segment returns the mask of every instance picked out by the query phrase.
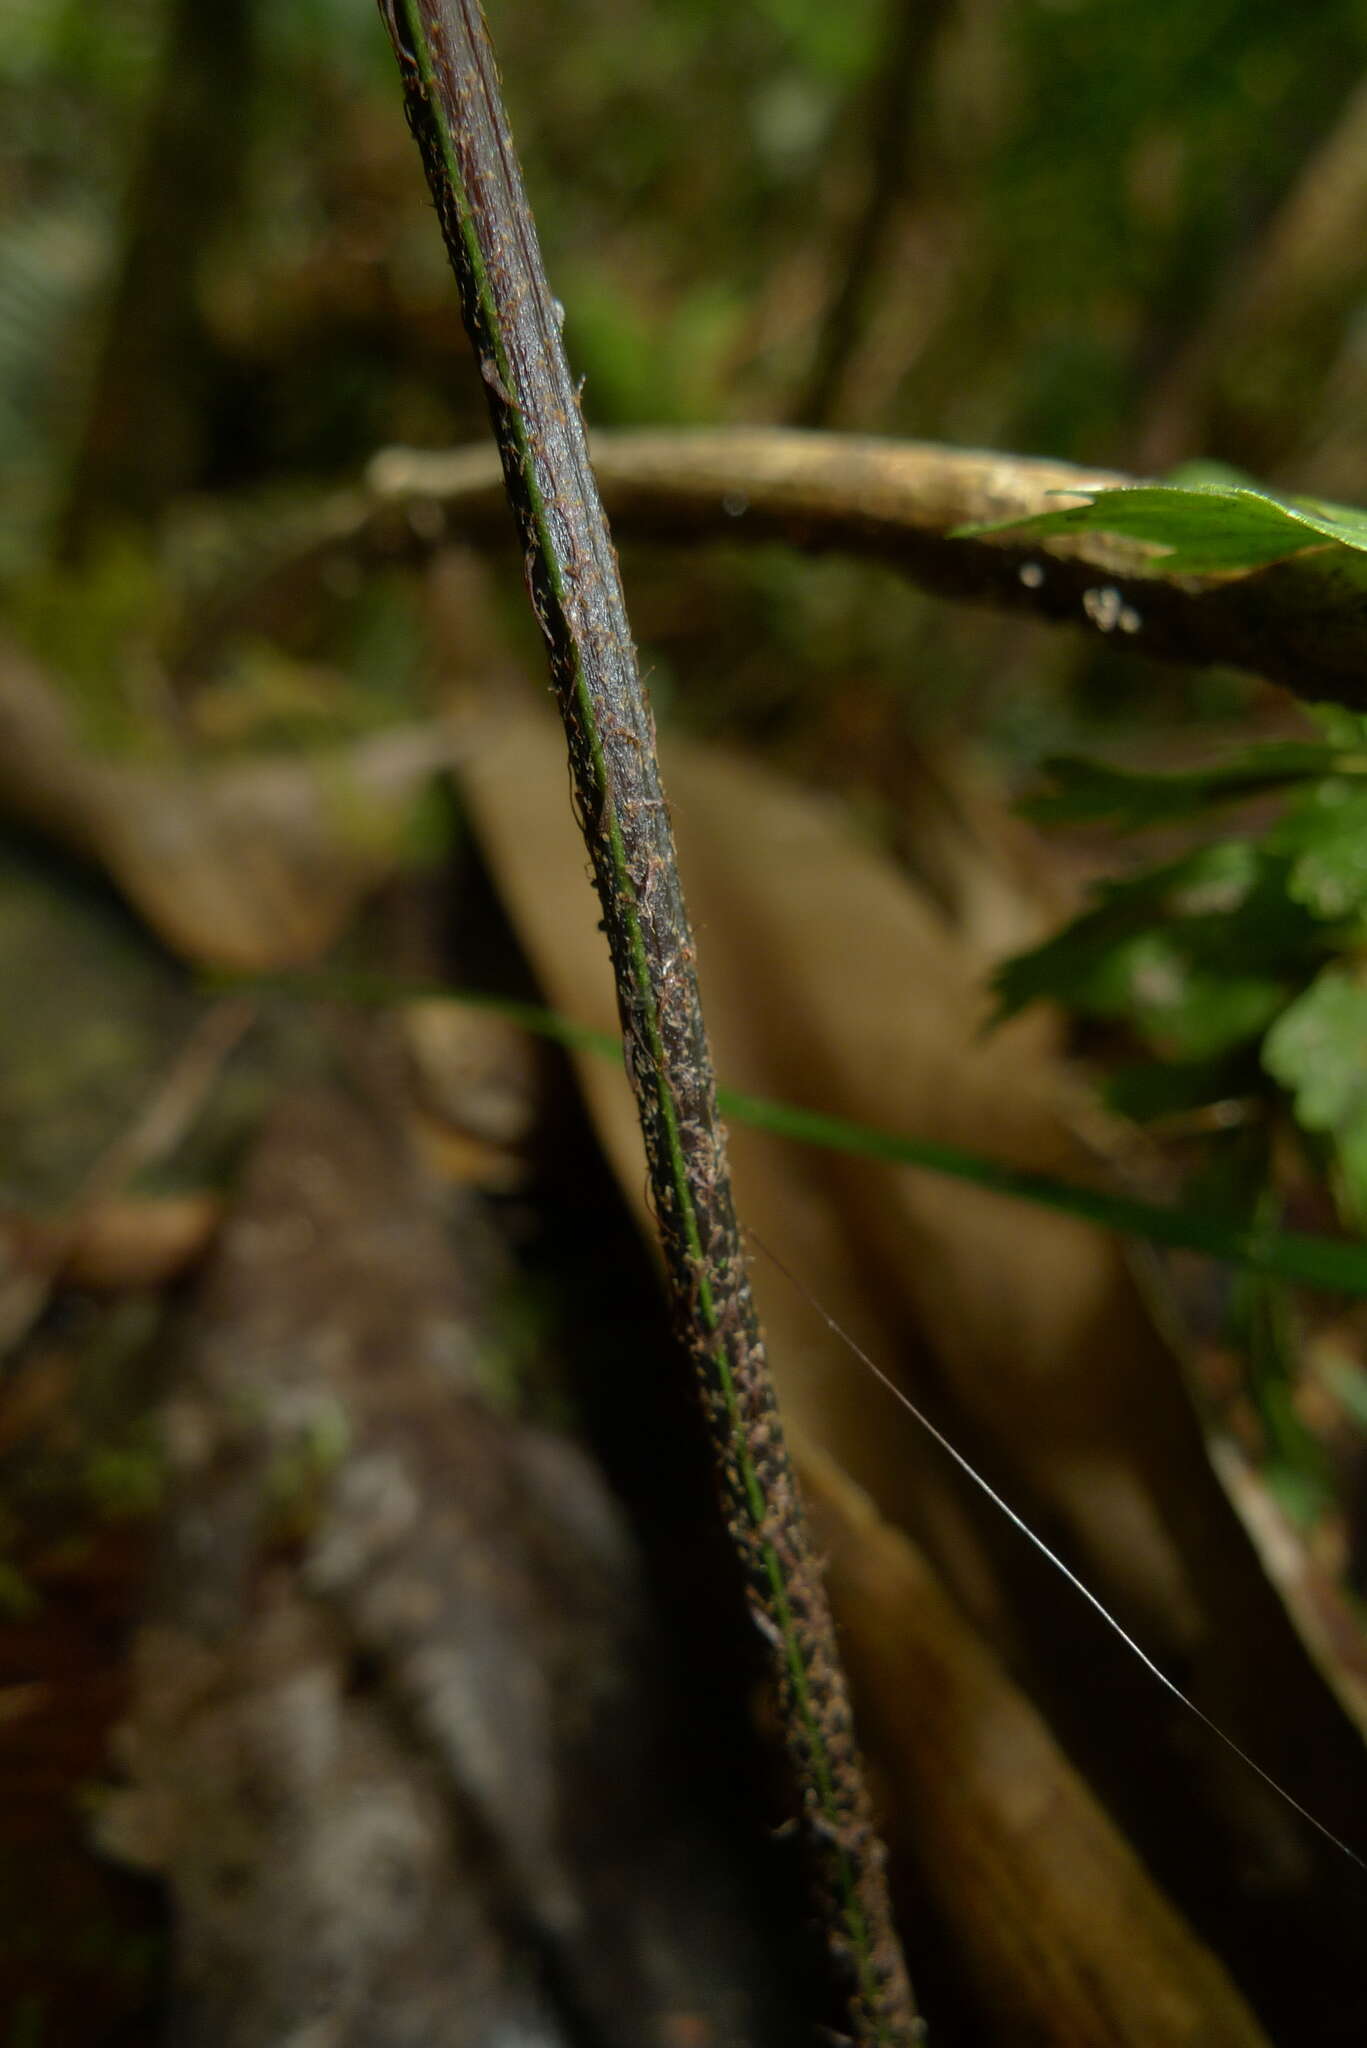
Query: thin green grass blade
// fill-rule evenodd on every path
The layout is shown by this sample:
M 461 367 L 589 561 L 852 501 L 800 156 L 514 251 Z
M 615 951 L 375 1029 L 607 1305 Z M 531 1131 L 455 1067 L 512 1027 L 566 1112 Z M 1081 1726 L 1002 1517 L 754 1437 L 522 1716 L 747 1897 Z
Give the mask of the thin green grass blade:
M 1121 1235 L 1203 1255 L 1297 1285 L 1353 1296 L 1367 1296 L 1367 1245 L 1309 1234 L 1239 1226 L 1183 1206 L 1154 1203 L 1015 1166 L 964 1147 L 906 1136 L 845 1118 L 721 1086 L 716 1093 L 720 1109 L 730 1119 L 792 1142 L 932 1173 L 1075 1217 Z M 324 975 L 279 977 L 249 984 L 275 993 L 326 994 L 351 1000 L 389 1003 L 439 999 L 493 1012 L 549 1041 L 618 1062 L 623 1058 L 621 1039 L 536 1004 L 502 996 L 429 985 L 402 986 L 384 977 Z

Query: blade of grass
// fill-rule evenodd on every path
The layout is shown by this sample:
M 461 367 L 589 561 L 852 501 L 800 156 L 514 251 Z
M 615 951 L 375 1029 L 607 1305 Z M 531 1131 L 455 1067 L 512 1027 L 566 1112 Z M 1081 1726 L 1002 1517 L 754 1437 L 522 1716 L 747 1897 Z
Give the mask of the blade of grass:
M 1311 1234 L 1232 1224 L 1182 1206 L 1155 1203 L 1010 1164 L 967 1148 L 933 1140 L 910 1137 L 843 1117 L 720 1085 L 716 1088 L 719 1108 L 732 1120 L 794 1142 L 880 1162 L 923 1170 L 1075 1217 L 1118 1234 L 1197 1253 L 1296 1285 L 1367 1297 L 1367 1246 Z M 477 993 L 430 988 L 422 993 L 492 1010 L 569 1050 L 586 1050 L 614 1061 L 622 1057 L 622 1044 L 616 1037 L 531 1003 Z
M 729 1116 L 753 1126 L 807 1144 L 933 1172 L 1076 1217 L 1124 1235 L 1195 1252 L 1305 1286 L 1353 1294 L 1367 1294 L 1367 1247 L 1306 1234 L 1273 1232 L 1223 1223 L 1186 1208 L 1152 1203 L 1024 1169 L 952 1145 L 901 1136 L 830 1115 L 721 1088 L 717 1097 Z
M 1367 1245 L 1312 1234 L 1236 1225 L 1183 1206 L 1156 1203 L 1013 1165 L 964 1147 L 900 1134 L 854 1120 L 718 1085 L 717 1105 L 730 1119 L 793 1142 L 939 1175 L 1078 1218 L 1117 1234 L 1196 1253 L 1289 1283 L 1355 1297 L 1367 1295 Z M 389 1003 L 442 1000 L 495 1013 L 570 1051 L 586 1051 L 615 1062 L 623 1059 L 622 1039 L 530 1002 L 484 993 L 361 975 L 322 974 L 255 979 L 211 978 L 208 985 Z

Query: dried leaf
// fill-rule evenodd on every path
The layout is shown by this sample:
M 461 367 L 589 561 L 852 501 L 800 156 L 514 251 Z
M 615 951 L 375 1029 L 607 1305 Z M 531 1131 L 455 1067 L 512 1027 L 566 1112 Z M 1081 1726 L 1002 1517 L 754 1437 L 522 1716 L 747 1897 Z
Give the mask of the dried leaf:
M 1049 2044 L 1049 2048 L 1265 2048 L 1266 2037 L 1225 1972 L 1166 1902 L 1032 1707 L 953 1606 L 917 1548 L 821 1453 L 799 1445 L 799 1473 L 827 1559 L 830 1588 L 843 1622 L 858 1710 L 895 1791 L 898 1833 L 914 1842 L 915 1859 L 940 1913 L 956 1927 L 973 1989 L 1000 2042 Z
M 222 1216 L 222 1198 L 208 1191 L 189 1191 L 167 1196 L 119 1196 L 100 1201 L 82 1213 L 63 1262 L 63 1276 L 70 1284 L 97 1291 L 155 1290 L 179 1278 L 204 1255 Z
M 1173 1356 L 1150 1323 L 1121 1246 L 1083 1223 L 911 1172 L 809 1155 L 737 1129 L 731 1143 L 742 1215 L 865 1348 L 909 1387 L 1023 1512 L 1048 1531 L 1103 1601 L 1223 1728 L 1339 1832 L 1367 1841 L 1367 1775 L 1360 1740 L 1307 1657 L 1214 1476 Z M 728 1083 L 897 1130 L 985 1150 L 1023 1167 L 1085 1177 L 1047 1029 L 1027 1016 L 988 1037 L 978 969 L 907 881 L 852 835 L 838 810 L 725 753 L 675 745 L 664 756 L 718 1068 Z M 1165 1881 L 1208 1896 L 1243 1969 L 1276 1973 L 1276 1947 L 1319 1954 L 1327 1925 L 1339 1928 L 1337 1989 L 1316 1962 L 1318 2011 L 1367 2008 L 1342 1867 L 1253 1776 L 1207 1745 L 1193 1771 L 1191 1718 L 1135 1668 L 1107 1681 L 1119 1710 L 1099 1719 L 1085 1707 L 1107 1649 L 1063 1583 L 1041 1578 L 994 1512 L 965 1489 L 789 1284 L 758 1259 L 754 1273 L 785 1414 L 925 1546 L 976 1620 L 1047 1687 L 1072 1749 L 1126 1794 L 1126 1825 L 1167 1854 Z M 606 958 L 565 799 L 559 735 L 549 723 L 517 715 L 472 744 L 461 779 L 499 889 L 553 1006 L 600 1029 L 615 1024 Z M 625 1192 L 641 1202 L 640 1147 L 624 1083 L 583 1059 L 580 1078 Z M 1240 1893 L 1241 1874 L 1256 1866 L 1259 1887 Z
M 431 777 L 450 761 L 450 737 L 434 729 L 396 729 L 326 758 L 262 759 L 172 770 L 98 753 L 81 744 L 67 709 L 26 656 L 9 643 L 0 647 L 0 810 L 34 825 L 100 866 L 169 947 L 195 963 L 242 971 L 263 971 L 313 960 L 334 940 L 359 902 L 396 866 L 408 841 L 415 801 Z

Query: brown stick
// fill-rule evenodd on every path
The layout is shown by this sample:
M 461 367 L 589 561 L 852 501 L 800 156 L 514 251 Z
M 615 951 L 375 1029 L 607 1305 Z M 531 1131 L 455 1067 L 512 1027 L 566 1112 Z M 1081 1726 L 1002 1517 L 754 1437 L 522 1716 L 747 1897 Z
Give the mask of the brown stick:
M 918 2032 L 868 1808 L 830 1616 L 779 1422 L 737 1224 L 671 829 L 656 766 L 653 725 L 636 663 L 614 552 L 588 457 L 580 413 L 503 109 L 492 51 L 476 0 L 381 0 L 486 391 L 507 490 L 523 548 L 529 596 L 543 635 L 567 733 L 576 803 L 602 905 L 676 1327 L 698 1371 L 727 1521 L 771 1655 L 833 1962 L 837 1964 L 857 2040 L 900 2048 Z
M 636 538 L 783 541 L 799 547 L 884 560 L 930 591 L 1072 624 L 1148 655 L 1188 663 L 1234 665 L 1265 676 L 1307 699 L 1367 707 L 1367 677 L 1361 650 L 1362 595 L 1329 552 L 1308 552 L 1261 569 L 1205 579 L 1164 575 L 1161 560 L 1139 545 L 1101 535 L 1043 540 L 1010 534 L 955 536 L 960 525 L 1020 518 L 1066 506 L 1075 494 L 1136 482 L 1131 476 L 1048 460 L 862 437 L 763 428 L 595 435 L 594 458 L 609 511 L 620 530 Z M 455 533 L 481 520 L 480 501 L 493 477 L 476 475 L 469 452 L 421 457 L 394 451 L 376 460 L 371 476 L 378 493 L 421 502 Z
M 792 415 L 798 424 L 811 427 L 826 425 L 838 413 L 849 371 L 886 258 L 892 227 L 905 191 L 927 97 L 923 90 L 933 51 L 949 15 L 953 0 L 891 0 L 886 41 L 876 93 L 866 113 L 872 129 L 867 176 L 868 187 L 862 208 L 846 232 L 841 274 L 822 323 L 805 387 Z
M 1313 702 L 1329 699 L 1367 709 L 1367 674 L 1361 658 L 1362 596 L 1333 550 L 1309 551 L 1260 569 L 1201 579 L 1164 575 L 1161 561 L 1139 546 L 1096 534 L 1043 540 L 1009 534 L 955 535 L 960 525 L 1017 518 L 1060 508 L 1072 494 L 1135 482 L 1130 476 L 1048 460 L 779 427 L 595 434 L 594 464 L 604 503 L 619 531 L 634 539 L 780 541 L 812 551 L 841 551 L 887 562 L 930 591 L 1077 626 L 1144 654 L 1189 664 L 1219 663 L 1259 673 Z M 487 544 L 507 535 L 503 490 L 496 453 L 473 447 L 440 454 L 388 449 L 371 463 L 368 492 L 346 492 L 323 504 L 308 539 L 278 543 L 275 564 L 223 594 L 176 665 L 189 678 L 221 632 L 291 602 L 300 576 L 339 557 L 421 555 L 447 539 Z

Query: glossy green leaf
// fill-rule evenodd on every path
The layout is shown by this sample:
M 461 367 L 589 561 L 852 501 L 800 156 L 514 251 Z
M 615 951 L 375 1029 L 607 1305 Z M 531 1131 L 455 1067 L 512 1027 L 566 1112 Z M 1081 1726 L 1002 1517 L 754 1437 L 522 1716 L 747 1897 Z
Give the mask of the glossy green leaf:
M 1117 487 L 1098 491 L 1085 502 L 1015 521 L 958 529 L 961 536 L 1008 532 L 1041 538 L 1098 533 L 1138 542 L 1159 550 L 1152 567 L 1160 575 L 1207 575 L 1233 573 L 1261 567 L 1312 548 L 1332 547 L 1350 559 L 1367 553 L 1367 512 L 1315 501 L 1282 499 L 1252 488 L 1205 485 L 1190 487 L 1157 484 Z M 1366 560 L 1355 571 L 1367 586 Z

